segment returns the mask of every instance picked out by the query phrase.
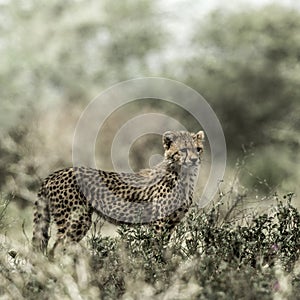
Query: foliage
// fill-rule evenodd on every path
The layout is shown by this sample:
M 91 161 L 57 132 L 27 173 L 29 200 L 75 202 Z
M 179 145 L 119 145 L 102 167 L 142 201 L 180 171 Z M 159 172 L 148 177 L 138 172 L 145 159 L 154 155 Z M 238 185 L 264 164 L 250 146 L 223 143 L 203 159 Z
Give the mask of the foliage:
M 300 272 L 299 267 L 300 213 L 291 204 L 292 195 L 288 194 L 282 202 L 276 194 L 277 203 L 266 213 L 247 215 L 240 218 L 224 218 L 228 211 L 222 211 L 227 198 L 222 198 L 218 203 L 203 211 L 194 206 L 184 222 L 178 225 L 169 243 L 158 238 L 153 228 L 147 226 L 119 227 L 119 237 L 106 237 L 94 230 L 88 240 L 89 249 L 82 246 L 67 247 L 65 253 L 58 253 L 54 262 L 49 262 L 45 257 L 30 252 L 10 249 L 13 245 L 3 244 L 1 248 L 1 280 L 0 291 L 9 297 L 46 298 L 50 296 L 54 299 L 81 297 L 87 299 L 98 297 L 105 299 L 133 297 L 137 298 L 170 299 L 178 298 L 183 299 L 251 299 L 256 298 L 271 299 L 275 296 L 291 300 L 300 290 L 299 280 Z
M 1 25 L 0 70 L 1 96 L 0 127 L 0 190 L 0 297 L 7 299 L 80 299 L 144 298 L 149 299 L 231 299 L 276 298 L 291 299 L 300 292 L 299 233 L 299 213 L 291 204 L 291 195 L 268 211 L 239 215 L 241 199 L 249 200 L 260 191 L 270 194 L 275 186 L 292 191 L 296 189 L 300 180 L 299 163 L 299 70 L 300 22 L 299 11 L 278 5 L 238 11 L 218 10 L 192 25 L 192 39 L 187 33 L 181 46 L 186 56 L 176 59 L 177 46 L 169 31 L 170 27 L 157 1 L 144 0 L 140 1 L 127 0 L 117 4 L 111 1 L 31 1 L 4 1 L 1 5 L 0 15 Z M 228 205 L 223 196 L 217 204 L 203 211 L 194 208 L 184 222 L 177 226 L 170 243 L 158 238 L 152 227 L 120 227 L 116 238 L 106 237 L 97 231 L 87 240 L 88 248 L 81 246 L 68 249 L 58 254 L 55 263 L 32 251 L 28 241 L 19 243 L 13 234 L 9 236 L 7 213 L 9 199 L 18 200 L 23 207 L 10 218 L 15 219 L 22 213 L 25 205 L 34 201 L 40 179 L 52 171 L 70 164 L 72 138 L 76 122 L 85 104 L 102 90 L 119 81 L 146 75 L 167 76 L 186 83 L 200 92 L 210 103 L 220 119 L 225 132 L 230 155 L 234 162 L 241 146 L 249 158 L 242 171 L 251 177 L 243 180 L 248 194 L 225 194 L 233 200 Z M 165 112 L 186 126 L 197 126 L 189 113 L 151 99 L 147 104 L 124 108 L 113 115 L 106 124 L 106 133 L 98 148 L 106 153 L 98 156 L 108 158 L 111 149 L 106 148 L 114 133 L 128 120 L 140 113 Z M 138 169 L 156 150 L 148 145 L 161 147 L 160 140 L 156 137 L 138 140 L 132 153 Z M 184 50 L 185 43 L 190 49 Z
M 22 205 L 31 204 L 40 179 L 46 176 L 49 170 L 54 170 L 70 163 L 72 139 L 76 122 L 85 104 L 110 85 L 145 72 L 149 69 L 148 57 L 160 49 L 164 42 L 164 34 L 156 10 L 156 2 L 147 0 L 139 1 L 126 0 L 120 5 L 107 1 L 51 1 L 50 2 L 30 0 L 25 3 L 18 1 L 9 1 L 1 4 L 0 17 L 1 21 L 0 74 L 0 83 L 6 87 L 0 90 L 0 120 L 0 189 L 6 194 L 15 194 L 14 199 Z
M 205 49 L 205 56 L 195 55 L 187 65 L 187 81 L 204 94 L 211 102 L 218 115 L 221 119 L 228 139 L 228 147 L 237 150 L 242 144 L 247 145 L 252 142 L 259 146 L 276 142 L 281 144 L 284 132 L 285 134 L 284 141 L 299 148 L 299 140 L 296 134 L 300 127 L 298 115 L 299 111 L 299 91 L 297 87 L 300 81 L 299 72 L 299 53 L 300 41 L 299 37 L 300 23 L 299 12 L 291 8 L 277 5 L 270 5 L 259 9 L 251 9 L 230 13 L 219 10 L 211 14 L 208 20 L 200 22 L 194 36 L 194 47 L 198 50 Z
M 248 163 L 249 172 L 256 175 L 243 181 L 246 186 L 263 194 L 281 185 L 284 191 L 296 191 L 295 185 L 291 186 L 290 181 L 297 182 L 299 178 L 299 173 L 296 167 L 299 158 L 299 131 L 300 127 L 299 118 L 299 89 L 300 79 L 299 75 L 300 19 L 299 11 L 289 7 L 274 4 L 258 8 L 231 11 L 217 10 L 210 14 L 206 20 L 202 19 L 195 24 L 193 40 L 194 55 L 189 58 L 185 64 L 185 81 L 200 92 L 208 99 L 221 121 L 225 134 L 231 160 L 235 160 L 237 152 L 250 148 L 256 154 Z M 265 181 L 266 185 L 258 184 Z
M 16 194 L 15 200 L 21 200 L 23 205 L 33 200 L 32 190 L 36 188 L 39 182 L 38 178 L 46 176 L 49 172 L 70 164 L 73 132 L 78 119 L 86 103 L 101 91 L 119 81 L 141 76 L 166 76 L 186 83 L 200 92 L 209 102 L 217 114 L 225 131 L 231 168 L 242 146 L 253 144 L 256 155 L 249 165 L 249 172 L 258 175 L 244 182 L 248 187 L 264 193 L 268 190 L 256 182 L 265 181 L 272 188 L 281 185 L 282 191 L 295 191 L 300 174 L 296 167 L 299 160 L 299 50 L 300 17 L 297 10 L 285 6 L 275 5 L 236 11 L 218 10 L 192 24 L 192 37 L 187 34 L 183 37 L 189 48 L 178 60 L 175 55 L 169 56 L 169 52 L 176 54 L 176 32 L 172 33 L 168 22 L 173 21 L 170 14 L 166 20 L 159 2 L 146 0 L 138 1 L 127 0 L 117 4 L 110 1 L 62 1 L 41 2 L 30 0 L 25 3 L 18 1 L 8 1 L 1 4 L 0 17 L 1 21 L 0 82 L 5 88 L 1 90 L 0 133 L 0 188 L 6 194 Z M 161 101 L 150 100 L 122 109 L 112 115 L 99 135 L 98 157 L 102 168 L 109 169 L 113 166 L 108 159 L 111 143 L 118 129 L 130 119 L 141 113 L 158 112 L 171 116 L 188 128 L 199 126 L 189 113 L 171 105 L 163 105 Z M 160 141 L 157 136 L 150 141 L 154 148 L 145 152 L 145 144 L 149 144 L 149 139 L 142 139 L 135 144 L 132 152 L 134 169 L 144 168 L 152 153 L 159 153 Z
M 6 25 L 1 27 L 0 70 L 1 76 L 0 83 L 7 88 L 0 90 L 2 102 L 5 115 L 2 111 L 1 126 L 13 126 L 21 114 L 32 114 L 32 109 L 40 110 L 64 103 L 73 104 L 87 102 L 104 88 L 109 85 L 128 78 L 139 72 L 147 71 L 148 66 L 147 61 L 149 54 L 161 48 L 164 34 L 159 24 L 158 17 L 154 14 L 156 2 L 147 0 L 137 2 L 130 0 L 123 1 L 121 6 L 109 1 L 91 1 L 87 4 L 83 1 L 62 1 L 40 2 L 32 0 L 23 3 L 16 1 L 10 1 L 1 5 L 0 17 Z M 136 68 L 131 67 L 135 64 Z
M 7 208 L 9 204 L 9 200 L 5 200 L 0 202 L 0 232 L 1 232 L 5 229 L 6 225 L 6 214 Z

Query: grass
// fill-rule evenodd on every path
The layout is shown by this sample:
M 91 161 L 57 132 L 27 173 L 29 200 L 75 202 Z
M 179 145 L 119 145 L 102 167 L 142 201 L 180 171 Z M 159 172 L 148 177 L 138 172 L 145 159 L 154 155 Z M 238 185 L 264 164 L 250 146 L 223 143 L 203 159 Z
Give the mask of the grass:
M 291 205 L 293 194 L 288 194 L 281 199 L 274 194 L 276 203 L 265 212 L 257 213 L 254 209 L 242 210 L 237 200 L 244 198 L 237 194 L 229 204 L 227 196 L 222 196 L 213 204 L 204 210 L 193 207 L 184 221 L 177 226 L 169 243 L 162 239 L 158 239 L 154 229 L 148 226 L 120 226 L 116 238 L 102 235 L 100 226 L 94 226 L 85 241 L 77 245 L 68 246 L 64 253 L 58 253 L 54 262 L 50 262 L 46 257 L 31 251 L 29 242 L 19 243 L 11 239 L 10 243 L 3 236 L 0 248 L 0 299 L 215 299 L 295 299 L 300 291 L 300 264 L 299 260 L 300 242 L 300 213 Z M 5 200 L 0 207 L 0 228 L 4 233 L 7 204 Z

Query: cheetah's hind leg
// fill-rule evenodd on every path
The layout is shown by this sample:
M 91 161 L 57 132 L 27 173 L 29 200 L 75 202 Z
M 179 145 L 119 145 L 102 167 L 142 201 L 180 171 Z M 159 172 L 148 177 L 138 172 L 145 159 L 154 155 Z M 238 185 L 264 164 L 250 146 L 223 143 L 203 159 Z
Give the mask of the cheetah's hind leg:
M 53 260 L 56 249 L 62 245 L 67 244 L 74 243 L 78 243 L 85 236 L 87 232 L 90 228 L 92 223 L 92 212 L 89 210 L 76 210 L 69 217 L 69 218 L 64 220 L 64 222 L 57 220 L 55 220 L 58 228 L 57 237 L 56 241 L 55 241 L 54 245 L 50 251 L 48 257 Z

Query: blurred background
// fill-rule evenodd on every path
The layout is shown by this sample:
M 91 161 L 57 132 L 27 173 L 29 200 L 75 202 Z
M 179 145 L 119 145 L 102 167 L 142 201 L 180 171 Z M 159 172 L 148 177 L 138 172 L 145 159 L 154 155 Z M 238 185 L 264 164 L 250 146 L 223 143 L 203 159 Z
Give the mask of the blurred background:
M 0 186 L 2 198 L 10 199 L 18 209 L 30 209 L 42 178 L 55 170 L 72 165 L 72 140 L 76 123 L 85 106 L 102 91 L 121 81 L 144 76 L 154 76 L 165 77 L 185 83 L 200 93 L 210 104 L 221 122 L 226 138 L 228 154 L 227 171 L 224 186 L 231 184 L 231 177 L 238 173 L 238 181 L 248 198 L 262 199 L 275 193 L 299 192 L 300 134 L 300 6 L 298 1 L 233 1 L 229 4 L 219 1 L 194 1 L 190 0 L 164 1 L 147 0 L 99 1 L 61 0 L 45 1 L 28 0 L 20 1 L 0 0 L 0 158 Z M 153 100 L 126 106 L 112 114 L 100 131 L 97 143 L 98 168 L 111 169 L 110 148 L 114 135 L 125 121 L 141 113 L 154 112 L 164 112 L 181 122 L 190 130 L 199 130 L 194 119 L 182 109 Z M 138 140 L 132 147 L 130 158 L 133 169 L 146 168 L 151 154 L 163 152 L 159 136 L 153 135 Z

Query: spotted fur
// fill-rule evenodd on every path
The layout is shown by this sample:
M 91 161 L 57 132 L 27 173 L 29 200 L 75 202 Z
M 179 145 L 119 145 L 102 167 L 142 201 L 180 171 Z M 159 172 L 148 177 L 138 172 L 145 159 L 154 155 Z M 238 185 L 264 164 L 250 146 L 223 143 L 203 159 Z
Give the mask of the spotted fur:
M 117 225 L 122 224 L 154 224 L 158 230 L 162 228 L 171 231 L 174 227 L 183 218 L 192 202 L 194 187 L 203 148 L 204 133 L 200 131 L 196 134 L 183 131 L 168 131 L 163 136 L 164 160 L 152 169 L 142 170 L 136 173 L 116 173 L 84 167 L 73 167 L 57 171 L 46 178 L 43 182 L 38 194 L 38 198 L 34 206 L 34 216 L 33 247 L 46 253 L 49 237 L 49 229 L 50 219 L 53 219 L 57 226 L 57 239 L 53 248 L 52 253 L 57 245 L 65 241 L 79 242 L 85 235 L 92 224 L 92 213 L 95 212 L 108 221 Z

